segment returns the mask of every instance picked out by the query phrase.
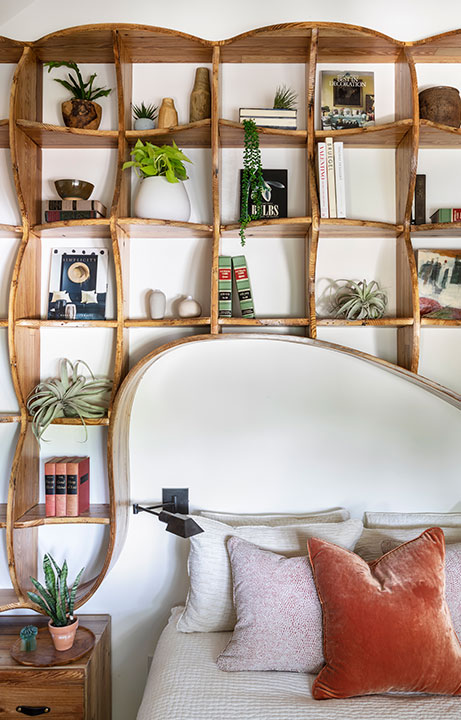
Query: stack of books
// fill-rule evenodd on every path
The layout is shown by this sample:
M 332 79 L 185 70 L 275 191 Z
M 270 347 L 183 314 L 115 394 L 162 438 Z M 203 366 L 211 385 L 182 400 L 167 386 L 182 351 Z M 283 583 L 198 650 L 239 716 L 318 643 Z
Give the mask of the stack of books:
M 319 191 L 321 218 L 346 218 L 346 213 L 345 178 L 344 171 L 344 147 L 343 142 L 333 142 L 333 137 L 326 137 L 324 142 L 318 142 L 318 157 Z
M 289 129 L 296 130 L 297 126 L 297 109 L 256 108 L 239 108 L 239 121 L 241 124 L 245 120 L 253 120 L 256 126 L 260 127 L 282 129 Z
M 218 284 L 218 316 L 223 318 L 226 317 L 232 317 L 232 267 L 234 276 L 242 317 L 247 318 L 255 318 L 253 299 L 246 260 L 245 256 L 240 255 L 235 257 L 227 256 L 220 256 L 219 261 Z
M 461 222 L 461 208 L 441 208 L 434 212 L 430 217 L 431 223 L 442 223 Z
M 45 513 L 47 517 L 75 517 L 89 511 L 89 488 L 90 484 L 89 463 L 89 456 L 83 457 L 53 457 L 46 461 L 44 466 L 45 482 Z
M 87 219 L 102 218 L 106 217 L 107 209 L 99 200 L 88 200 L 70 199 L 68 200 L 47 200 L 43 202 L 44 222 L 51 222 L 78 219 Z

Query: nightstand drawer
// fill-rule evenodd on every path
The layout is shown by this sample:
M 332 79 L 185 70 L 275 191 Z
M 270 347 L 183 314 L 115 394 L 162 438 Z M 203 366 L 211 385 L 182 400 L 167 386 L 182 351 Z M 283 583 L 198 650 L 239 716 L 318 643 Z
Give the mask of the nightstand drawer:
M 68 718 L 75 720 L 82 720 L 84 716 L 84 672 L 80 671 L 44 669 L 42 670 L 29 669 L 20 671 L 13 670 L 0 672 L 0 720 L 15 718 L 35 717 Z

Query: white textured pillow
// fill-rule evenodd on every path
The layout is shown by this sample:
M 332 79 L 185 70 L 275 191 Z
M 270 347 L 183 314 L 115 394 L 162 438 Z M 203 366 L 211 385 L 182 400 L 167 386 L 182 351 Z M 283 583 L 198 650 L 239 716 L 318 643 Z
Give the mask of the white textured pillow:
M 420 535 L 422 531 L 421 527 L 406 527 L 402 528 L 394 527 L 388 528 L 364 528 L 362 533 L 358 541 L 355 546 L 354 551 L 367 562 L 371 562 L 379 557 L 383 556 L 383 543 L 389 540 L 393 540 L 400 544 L 412 540 Z M 461 543 L 461 527 L 442 527 L 445 537 L 446 544 Z
M 357 541 L 362 531 L 362 523 L 358 519 L 335 523 L 307 523 L 303 525 L 277 526 L 251 526 L 233 527 L 202 516 L 193 517 L 205 532 L 191 538 L 188 565 L 190 587 L 185 608 L 178 621 L 177 629 L 182 632 L 208 632 L 233 630 L 236 622 L 236 617 L 232 599 L 232 583 L 230 562 L 226 544 L 229 537 L 236 536 L 254 544 L 261 548 L 282 554 L 288 557 L 299 555 L 307 555 L 307 538 L 318 537 L 337 544 L 347 549 L 352 549 Z
M 311 523 L 328 523 L 344 521 L 350 519 L 350 512 L 344 508 L 333 508 L 335 509 L 304 514 L 240 514 L 222 513 L 211 511 L 201 511 L 200 515 L 226 524 L 231 526 L 262 525 L 270 526 L 293 525 Z
M 443 527 L 457 527 L 461 528 L 461 513 L 436 513 L 432 512 L 422 513 L 379 512 L 364 512 L 364 528 L 410 527 L 427 528 L 436 526 Z

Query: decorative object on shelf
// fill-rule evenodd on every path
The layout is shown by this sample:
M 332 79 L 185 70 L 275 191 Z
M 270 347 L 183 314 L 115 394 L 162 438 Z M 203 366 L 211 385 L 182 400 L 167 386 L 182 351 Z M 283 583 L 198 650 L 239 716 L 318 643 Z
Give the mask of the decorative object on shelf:
M 292 110 L 296 108 L 298 95 L 294 90 L 284 85 L 276 87 L 276 90 L 273 103 L 273 109 L 281 109 Z
M 108 274 L 108 249 L 99 247 L 97 248 L 53 248 L 51 255 L 51 264 L 48 309 L 48 319 L 105 320 Z
M 54 182 L 55 187 L 58 194 L 63 200 L 88 200 L 94 188 L 94 184 L 90 183 L 91 182 L 75 179 L 59 179 Z
M 200 303 L 196 300 L 190 295 L 189 295 L 180 301 L 178 306 L 178 310 L 179 316 L 183 318 L 198 317 L 201 315 L 202 309 Z
M 178 115 L 175 107 L 173 98 L 167 97 L 163 99 L 160 108 L 158 116 L 158 128 L 169 128 L 178 125 Z
M 261 206 L 259 209 L 259 217 L 263 219 L 287 218 L 287 198 L 288 192 L 287 173 L 287 169 L 262 169 L 262 175 L 264 184 L 262 194 Z M 251 217 L 258 212 L 254 198 L 254 192 L 248 198 L 248 213 Z M 243 170 L 241 170 L 241 204 L 243 201 L 243 196 L 246 191 L 243 186 Z
M 369 283 L 365 280 L 357 282 L 351 280 L 347 281 L 347 284 L 339 289 L 336 294 L 334 299 L 335 303 L 335 315 L 338 317 L 344 317 L 349 320 L 376 319 L 383 317 L 387 302 L 387 296 L 385 292 L 379 288 L 378 283 L 374 280 Z
M 67 587 L 68 567 L 65 559 L 61 569 L 50 554 L 45 554 L 43 560 L 43 570 L 46 588 L 34 578 L 30 579 L 38 593 L 27 591 L 29 599 L 41 608 L 50 619 L 48 625 L 56 650 L 63 651 L 72 647 L 78 625 L 78 620 L 73 614 L 76 595 L 79 582 L 84 569 L 80 570 L 71 588 Z
M 249 277 L 246 259 L 244 255 L 240 255 L 232 258 L 232 263 L 235 281 L 242 317 L 247 318 L 255 318 L 253 297 Z
M 65 220 L 80 219 L 101 218 L 106 217 L 107 208 L 98 200 L 63 199 L 59 200 L 54 199 L 52 200 L 46 200 L 42 202 L 44 222 L 52 222 Z
M 461 99 L 458 89 L 450 86 L 434 86 L 436 87 L 427 88 L 419 93 L 419 110 L 420 118 L 428 120 L 453 127 L 459 128 L 461 123 Z
M 219 256 L 218 261 L 218 317 L 232 317 L 232 260 L 231 256 Z
M 32 416 L 32 431 L 38 442 L 42 440 L 45 431 L 54 419 L 63 417 L 72 418 L 80 418 L 85 430 L 85 442 L 87 438 L 87 428 L 84 420 L 105 417 L 108 405 L 108 395 L 112 388 L 112 381 L 107 378 L 96 378 L 87 364 L 81 360 L 71 363 L 69 359 L 65 358 L 60 360 L 60 376 L 38 383 L 28 397 L 26 405 L 28 410 Z M 79 371 L 80 364 L 84 366 L 90 374 L 90 379 Z
M 37 646 L 36 639 L 38 631 L 37 627 L 33 625 L 27 625 L 22 628 L 20 632 L 21 646 L 21 651 L 26 652 L 31 652 L 35 651 Z
M 427 318 L 454 320 L 461 320 L 461 250 L 429 249 L 418 249 L 417 254 L 417 263 L 420 311 L 421 315 Z
M 444 223 L 461 222 L 461 208 L 441 208 L 436 211 L 430 216 L 431 223 Z
M 368 72 L 344 70 L 345 71 L 320 71 L 320 92 L 321 124 L 322 130 L 332 130 L 354 128 L 374 125 L 375 119 L 374 84 L 374 72 Z
M 250 221 L 261 218 L 265 187 L 259 142 L 259 135 L 255 124 L 253 120 L 243 120 L 244 133 L 243 169 L 241 177 L 241 204 L 240 227 L 239 233 L 241 241 L 241 245 L 244 246 L 246 241 L 245 232 L 246 228 Z M 251 192 L 252 206 L 254 213 L 249 214 L 249 204 L 250 194 Z
M 134 130 L 146 130 L 153 129 L 155 125 L 155 121 L 157 114 L 158 107 L 151 104 L 146 106 L 142 101 L 140 105 L 133 105 L 132 108 L 133 117 L 135 118 L 134 125 Z
M 188 179 L 184 162 L 191 162 L 177 146 L 174 141 L 169 145 L 164 145 L 160 147 L 148 142 L 144 144 L 139 138 L 131 153 L 135 160 L 123 163 L 123 169 L 133 167 L 136 173 L 141 180 L 136 193 L 134 203 L 134 209 L 136 217 L 182 221 L 188 222 L 191 210 L 189 198 L 183 181 Z
M 166 296 L 160 289 L 155 289 L 150 292 L 149 299 L 149 303 L 151 319 L 155 320 L 158 319 L 163 319 L 165 315 L 166 305 Z
M 276 90 L 272 108 L 240 108 L 239 113 L 239 120 L 242 124 L 244 120 L 253 120 L 256 126 L 261 127 L 281 129 L 296 129 L 297 125 L 297 115 L 296 104 L 297 94 L 292 90 L 285 86 L 279 86 Z
M 207 67 L 199 67 L 196 69 L 194 86 L 190 98 L 190 112 L 189 121 L 194 122 L 211 117 L 211 92 L 209 70 Z
M 67 127 L 91 129 L 98 129 L 101 120 L 102 108 L 98 103 L 94 102 L 97 98 L 110 95 L 111 89 L 101 88 L 93 88 L 93 83 L 96 77 L 96 73 L 92 74 L 86 83 L 84 82 L 77 64 L 73 62 L 53 61 L 44 63 L 44 67 L 48 67 L 48 74 L 53 69 L 63 67 L 69 68 L 75 72 L 75 76 L 68 72 L 68 76 L 69 81 L 57 78 L 54 79 L 71 92 L 73 99 L 66 101 L 62 103 L 62 111 L 64 122 Z
M 417 174 L 416 177 L 414 199 L 414 224 L 418 225 L 425 224 L 426 220 L 426 174 Z

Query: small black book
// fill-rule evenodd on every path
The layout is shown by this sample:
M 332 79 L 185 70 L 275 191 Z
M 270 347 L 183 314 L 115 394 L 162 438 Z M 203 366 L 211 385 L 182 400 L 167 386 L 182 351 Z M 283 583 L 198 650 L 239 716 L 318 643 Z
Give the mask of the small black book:
M 287 193 L 288 189 L 287 182 L 287 169 L 263 169 L 262 173 L 264 180 L 263 200 L 261 210 L 261 215 L 260 219 L 275 219 L 287 217 Z M 250 191 L 248 199 L 248 211 L 249 215 L 256 215 L 256 207 Z M 240 172 L 240 208 L 242 204 L 242 181 L 243 169 Z

